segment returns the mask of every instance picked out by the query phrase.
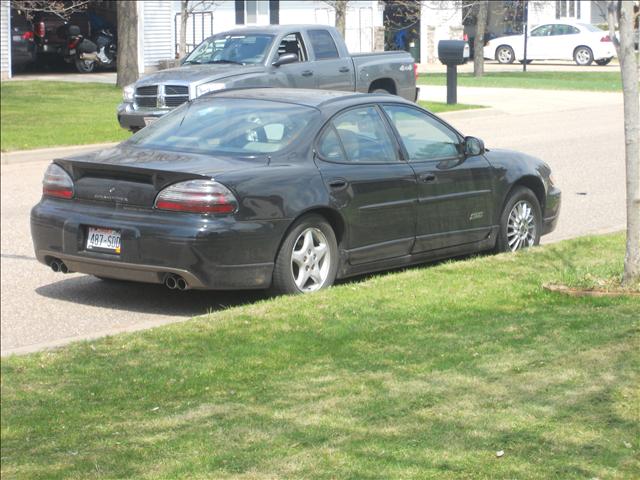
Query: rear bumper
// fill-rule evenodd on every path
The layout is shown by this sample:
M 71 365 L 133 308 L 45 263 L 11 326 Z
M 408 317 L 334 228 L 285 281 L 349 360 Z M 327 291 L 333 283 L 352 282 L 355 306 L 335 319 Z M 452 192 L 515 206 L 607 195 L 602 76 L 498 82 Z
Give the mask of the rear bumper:
M 542 235 L 545 235 L 554 231 L 557 225 L 559 217 L 561 205 L 561 192 L 558 188 L 551 186 L 546 196 L 544 213 L 543 218 L 543 230 Z
M 238 221 L 232 217 L 220 217 L 157 211 L 150 209 L 126 209 L 107 204 L 71 202 L 63 200 L 43 199 L 31 211 L 31 231 L 36 257 L 42 263 L 49 265 L 53 259 L 61 259 L 71 271 L 112 278 L 151 283 L 162 283 L 167 274 L 176 274 L 184 278 L 189 288 L 218 290 L 267 288 L 271 283 L 274 259 L 281 238 L 289 224 L 289 220 Z M 87 230 L 89 226 L 118 229 L 121 233 L 121 251 L 120 255 L 85 250 Z

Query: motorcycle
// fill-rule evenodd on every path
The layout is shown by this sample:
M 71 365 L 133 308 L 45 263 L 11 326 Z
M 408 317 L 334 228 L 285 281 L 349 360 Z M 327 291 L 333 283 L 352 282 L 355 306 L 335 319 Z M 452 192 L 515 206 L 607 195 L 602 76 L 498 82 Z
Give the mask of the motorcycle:
M 83 73 L 92 73 L 97 65 L 105 67 L 111 66 L 115 66 L 116 62 L 117 48 L 114 35 L 107 29 L 102 29 L 94 37 L 94 41 L 87 39 L 82 35 L 78 26 L 74 25 L 66 25 L 67 47 L 64 56 L 65 60 L 69 63 L 74 63 L 78 72 Z

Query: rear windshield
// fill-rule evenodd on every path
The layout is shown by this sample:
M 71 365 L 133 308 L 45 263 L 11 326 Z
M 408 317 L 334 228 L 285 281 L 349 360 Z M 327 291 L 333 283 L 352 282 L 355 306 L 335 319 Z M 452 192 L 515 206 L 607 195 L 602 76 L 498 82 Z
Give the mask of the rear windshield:
M 587 30 L 591 32 L 603 32 L 603 30 L 596 26 L 591 24 L 587 24 L 581 23 L 577 25 L 579 25 Z
M 308 123 L 319 114 L 318 110 L 309 107 L 279 102 L 250 99 L 211 98 L 183 105 L 131 137 L 130 144 L 145 148 L 205 154 L 239 154 L 252 155 L 277 152 L 291 144 L 303 131 Z

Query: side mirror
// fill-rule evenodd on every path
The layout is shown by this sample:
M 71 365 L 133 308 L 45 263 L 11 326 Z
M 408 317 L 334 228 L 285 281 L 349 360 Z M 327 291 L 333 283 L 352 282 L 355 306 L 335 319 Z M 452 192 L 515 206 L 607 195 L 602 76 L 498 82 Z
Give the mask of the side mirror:
M 466 156 L 473 156 L 480 155 L 485 153 L 485 148 L 484 143 L 482 140 L 475 137 L 467 136 L 464 140 L 464 152 Z
M 282 65 L 294 63 L 298 62 L 298 55 L 294 53 L 286 53 L 281 55 L 280 55 L 278 59 L 271 64 L 275 67 L 278 67 Z

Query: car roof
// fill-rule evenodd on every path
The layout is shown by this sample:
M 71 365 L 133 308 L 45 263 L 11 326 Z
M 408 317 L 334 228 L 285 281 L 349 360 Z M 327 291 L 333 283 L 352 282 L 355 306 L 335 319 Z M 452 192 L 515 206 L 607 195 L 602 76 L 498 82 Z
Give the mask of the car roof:
M 388 94 L 372 94 L 314 89 L 276 88 L 240 88 L 225 90 L 208 94 L 200 98 L 234 98 L 275 101 L 285 103 L 290 103 L 309 107 L 318 108 L 332 104 L 336 104 L 353 103 L 354 105 L 368 102 L 369 101 L 380 101 L 389 100 L 401 103 L 411 103 L 401 97 Z

